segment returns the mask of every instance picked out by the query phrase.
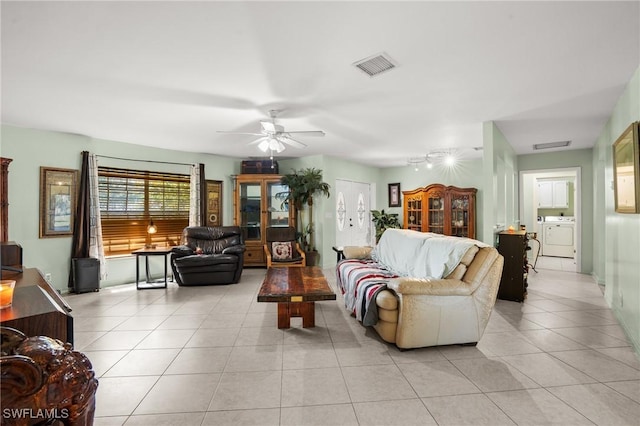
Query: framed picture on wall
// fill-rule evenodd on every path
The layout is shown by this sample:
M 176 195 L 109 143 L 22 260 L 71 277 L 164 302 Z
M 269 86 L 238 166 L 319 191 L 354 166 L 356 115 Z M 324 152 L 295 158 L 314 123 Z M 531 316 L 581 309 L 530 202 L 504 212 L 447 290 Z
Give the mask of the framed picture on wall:
M 639 138 L 640 126 L 640 122 L 635 122 L 630 125 L 616 141 L 613 145 L 614 175 L 614 191 L 615 211 L 619 213 L 640 213 L 640 143 Z
M 206 220 L 205 222 L 206 226 L 222 226 L 222 181 L 212 180 L 206 180 L 206 200 L 207 204 L 206 213 Z
M 74 218 L 76 212 L 76 198 L 78 171 L 71 169 L 65 169 L 44 167 L 40 167 L 40 215 L 39 238 L 72 236 L 73 232 Z
M 388 189 L 389 207 L 400 207 L 401 205 L 400 194 L 400 183 L 390 183 L 392 184 L 388 184 Z

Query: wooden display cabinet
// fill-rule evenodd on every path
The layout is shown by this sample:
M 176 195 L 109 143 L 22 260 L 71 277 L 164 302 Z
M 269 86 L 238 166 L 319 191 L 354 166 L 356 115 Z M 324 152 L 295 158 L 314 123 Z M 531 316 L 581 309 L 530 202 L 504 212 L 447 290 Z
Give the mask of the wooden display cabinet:
M 461 188 L 439 184 L 434 184 L 408 191 L 403 191 L 403 212 L 404 228 L 424 232 L 430 232 L 447 235 L 475 238 L 475 199 L 477 190 L 473 188 Z
M 287 187 L 281 184 L 281 175 L 267 174 L 241 174 L 236 177 L 234 200 L 234 225 L 240 226 L 246 248 L 244 256 L 244 266 L 266 266 L 266 259 L 263 248 L 266 241 L 266 227 L 280 227 L 295 226 L 294 209 L 291 208 L 275 195 L 288 191 Z

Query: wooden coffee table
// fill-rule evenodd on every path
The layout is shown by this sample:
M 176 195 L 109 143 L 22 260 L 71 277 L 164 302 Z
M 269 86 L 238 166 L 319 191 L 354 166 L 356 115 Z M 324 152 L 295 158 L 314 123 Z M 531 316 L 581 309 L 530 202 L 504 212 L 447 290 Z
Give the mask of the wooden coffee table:
M 290 328 L 290 317 L 302 317 L 303 323 L 303 328 L 315 327 L 315 301 L 336 300 L 336 295 L 329 286 L 320 267 L 276 267 L 267 269 L 267 274 L 258 294 L 257 302 L 278 302 L 278 329 Z

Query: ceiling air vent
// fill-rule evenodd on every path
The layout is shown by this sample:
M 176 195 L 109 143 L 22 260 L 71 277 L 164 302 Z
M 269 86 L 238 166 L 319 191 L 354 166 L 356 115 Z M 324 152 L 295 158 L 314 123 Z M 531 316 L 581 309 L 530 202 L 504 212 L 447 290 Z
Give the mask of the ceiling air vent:
M 538 150 L 554 148 L 565 147 L 570 145 L 571 141 L 567 140 L 569 141 L 562 141 L 546 143 L 538 144 L 534 144 L 533 147 L 534 150 Z
M 382 54 L 375 55 L 356 62 L 352 64 L 371 77 L 378 75 L 382 73 L 391 69 L 395 68 L 396 66 L 388 55 L 381 53 Z

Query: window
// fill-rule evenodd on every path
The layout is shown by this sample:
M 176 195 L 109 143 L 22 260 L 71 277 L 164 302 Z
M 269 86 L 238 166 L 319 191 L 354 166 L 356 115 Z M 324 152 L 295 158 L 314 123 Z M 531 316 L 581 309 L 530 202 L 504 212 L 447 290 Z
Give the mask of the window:
M 183 230 L 189 223 L 190 180 L 188 175 L 99 167 L 99 196 L 104 249 L 107 256 L 125 254 L 148 245 L 170 246 L 180 244 Z M 157 229 L 156 234 L 147 234 L 147 227 L 152 220 Z

